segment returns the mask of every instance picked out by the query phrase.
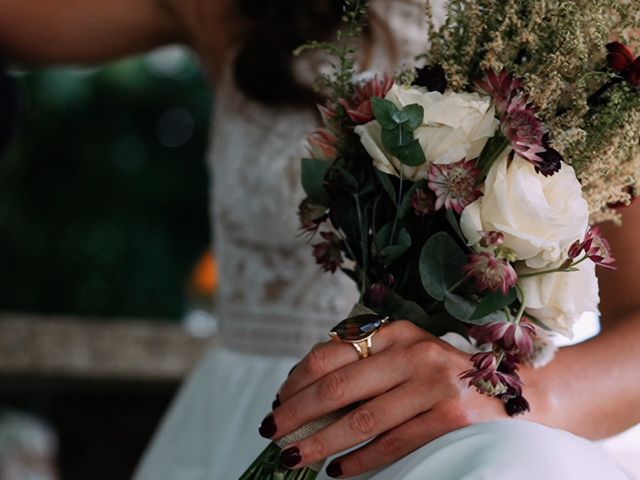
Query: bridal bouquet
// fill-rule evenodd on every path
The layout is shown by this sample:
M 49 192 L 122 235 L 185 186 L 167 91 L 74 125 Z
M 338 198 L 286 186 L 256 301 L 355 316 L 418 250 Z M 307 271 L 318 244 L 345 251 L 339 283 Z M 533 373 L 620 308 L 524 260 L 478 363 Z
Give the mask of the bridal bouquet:
M 478 347 L 470 370 L 459 374 L 479 392 L 502 399 L 510 416 L 529 410 L 517 368 L 522 361 L 538 365 L 548 360 L 548 331 L 571 335 L 573 325 L 584 312 L 597 312 L 599 297 L 595 267 L 613 268 L 614 258 L 595 222 L 620 219 L 616 209 L 629 203 L 635 195 L 640 155 L 640 61 L 632 52 L 633 31 L 640 26 L 640 17 L 631 2 L 514 0 L 450 0 L 447 22 L 436 30 L 428 8 L 425 20 L 430 23 L 430 49 L 421 68 L 392 75 L 357 74 L 348 37 L 357 35 L 366 19 L 366 2 L 345 1 L 345 18 L 350 28 L 338 44 L 311 44 L 334 55 L 335 72 L 319 79 L 319 89 L 330 94 L 320 109 L 325 126 L 308 137 L 310 155 L 302 162 L 302 182 L 307 196 L 299 210 L 303 230 L 313 239 L 313 254 L 321 268 L 334 273 L 340 268 L 360 286 L 360 306 L 387 318 L 410 320 L 437 336 L 456 331 Z M 260 475 L 244 478 L 291 478 Z

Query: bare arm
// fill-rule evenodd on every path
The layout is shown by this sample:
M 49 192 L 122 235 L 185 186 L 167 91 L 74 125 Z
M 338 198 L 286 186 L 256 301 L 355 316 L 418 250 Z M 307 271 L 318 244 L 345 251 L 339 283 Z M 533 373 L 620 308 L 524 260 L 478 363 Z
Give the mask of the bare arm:
M 550 425 L 560 427 L 590 438 L 602 438 L 619 432 L 640 422 L 640 376 L 637 369 L 640 364 L 640 250 L 640 201 L 622 211 L 624 226 L 603 225 L 603 233 L 610 242 L 617 261 L 617 271 L 599 270 L 601 295 L 602 333 L 594 339 L 579 345 L 563 349 L 549 366 L 539 370 L 527 372 L 528 381 L 538 393 L 532 397 L 533 402 L 532 415 L 543 415 L 534 419 Z M 542 403 L 538 408 L 535 404 L 536 398 Z
M 140 52 L 168 43 L 184 41 L 187 37 L 176 14 L 164 0 L 0 0 L 0 58 L 29 64 L 80 63 L 98 62 Z

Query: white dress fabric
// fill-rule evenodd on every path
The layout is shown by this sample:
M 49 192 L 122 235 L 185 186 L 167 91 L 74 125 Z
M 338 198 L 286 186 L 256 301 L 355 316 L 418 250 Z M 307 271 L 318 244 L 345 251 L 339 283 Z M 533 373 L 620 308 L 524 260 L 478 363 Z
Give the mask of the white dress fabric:
M 269 411 L 276 392 L 290 370 L 315 342 L 327 340 L 326 332 L 347 314 L 357 297 L 355 286 L 346 276 L 325 274 L 313 261 L 310 246 L 298 236 L 297 206 L 304 196 L 300 184 L 300 158 L 305 154 L 304 137 L 319 124 L 314 111 L 298 109 L 271 109 L 245 98 L 228 80 L 217 90 L 210 158 L 212 177 L 212 214 L 216 253 L 222 280 L 218 298 L 219 340 L 181 389 L 135 474 L 134 480 L 235 480 L 268 443 L 257 434 L 258 425 Z M 525 422 L 507 421 L 477 425 L 446 435 L 385 470 L 362 477 L 378 480 L 429 478 L 433 480 L 514 478 L 523 479 L 626 479 L 600 448 L 572 435 Z M 385 21 L 396 40 L 398 63 L 408 62 L 425 50 L 426 28 L 423 15 L 424 4 L 419 0 L 372 0 L 380 20 Z M 373 53 L 378 65 L 387 64 L 383 47 Z M 434 4 L 442 19 L 445 6 Z M 314 67 L 300 63 L 298 70 Z

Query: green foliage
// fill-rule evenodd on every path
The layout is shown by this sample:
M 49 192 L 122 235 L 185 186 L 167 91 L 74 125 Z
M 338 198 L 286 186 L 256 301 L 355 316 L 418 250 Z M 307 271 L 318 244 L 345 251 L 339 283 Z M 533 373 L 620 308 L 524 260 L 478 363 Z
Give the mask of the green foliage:
M 324 188 L 324 183 L 326 175 L 331 167 L 331 163 L 325 160 L 306 158 L 302 160 L 302 187 L 312 203 L 319 205 L 326 205 L 328 199 L 327 194 Z
M 372 100 L 373 112 L 382 129 L 382 141 L 385 149 L 404 164 L 413 167 L 426 163 L 426 157 L 417 139 L 414 138 L 413 132 L 421 125 L 424 115 L 424 108 L 417 104 L 409 105 L 400 110 L 392 102 L 375 96 Z
M 460 281 L 463 277 L 462 268 L 467 262 L 464 252 L 447 232 L 439 232 L 429 238 L 422 249 L 419 262 L 420 276 L 424 288 L 430 296 L 439 301 L 444 301 L 450 289 Z
M 505 313 L 501 311 L 497 311 L 481 317 L 477 318 L 475 314 L 477 310 L 477 304 L 474 302 L 460 295 L 449 292 L 447 292 L 444 301 L 444 305 L 447 312 L 455 318 L 465 323 L 468 323 L 476 325 L 484 325 L 493 322 L 502 322 L 506 321 L 506 317 Z

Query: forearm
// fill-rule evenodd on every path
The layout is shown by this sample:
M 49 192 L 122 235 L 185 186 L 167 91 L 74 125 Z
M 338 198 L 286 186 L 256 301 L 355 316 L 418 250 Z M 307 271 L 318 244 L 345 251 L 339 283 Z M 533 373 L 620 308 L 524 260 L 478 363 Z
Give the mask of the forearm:
M 0 56 L 13 61 L 30 64 L 75 63 L 97 62 L 143 51 L 167 43 L 179 40 L 181 33 L 176 19 L 155 0 L 140 0 L 133 2 L 125 0 L 0 0 Z
M 640 375 L 637 370 L 640 363 L 640 312 L 633 312 L 603 331 L 600 335 L 584 343 L 561 349 L 554 360 L 544 368 L 522 372 L 526 383 L 525 392 L 530 388 L 532 408 L 529 419 L 555 427 L 561 428 L 591 439 L 604 438 L 620 432 L 640 422 Z

